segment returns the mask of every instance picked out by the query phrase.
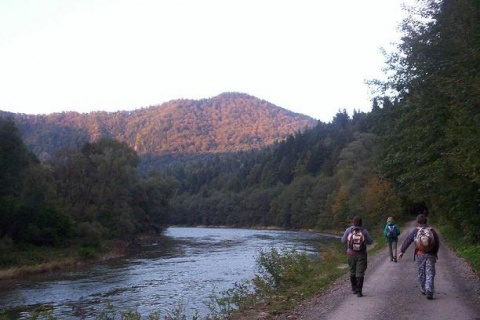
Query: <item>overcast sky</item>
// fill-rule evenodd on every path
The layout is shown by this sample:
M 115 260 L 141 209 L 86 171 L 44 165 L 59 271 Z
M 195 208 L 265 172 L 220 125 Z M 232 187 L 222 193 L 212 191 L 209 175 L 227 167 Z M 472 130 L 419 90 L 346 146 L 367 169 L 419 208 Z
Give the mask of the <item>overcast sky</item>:
M 0 0 L 0 110 L 32 114 L 44 114 L 66 111 L 78 112 L 132 110 L 181 98 L 192 99 L 210 98 L 224 92 L 242 92 L 270 102 L 278 106 L 327 122 L 331 121 L 337 111 L 345 109 L 352 115 L 353 110 L 371 111 L 371 99 L 365 80 L 380 76 L 384 60 L 380 50 L 399 38 L 397 28 L 405 14 L 401 6 L 403 0 L 149 0 Z

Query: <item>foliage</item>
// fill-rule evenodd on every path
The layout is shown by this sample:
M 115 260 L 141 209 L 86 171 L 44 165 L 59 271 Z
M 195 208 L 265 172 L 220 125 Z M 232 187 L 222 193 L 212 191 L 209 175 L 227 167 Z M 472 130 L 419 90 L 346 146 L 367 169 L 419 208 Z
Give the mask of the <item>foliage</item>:
M 1 171 L 0 177 L 3 187 L 0 196 L 0 239 L 8 239 L 14 242 L 5 251 L 12 250 L 16 245 L 29 244 L 40 246 L 69 246 L 79 244 L 85 246 L 85 252 L 89 252 L 91 248 L 101 249 L 104 240 L 115 239 L 131 241 L 140 233 L 160 234 L 169 223 L 170 206 L 169 202 L 174 192 L 176 181 L 153 171 L 143 178 L 138 174 L 139 156 L 124 143 L 106 139 L 102 139 L 94 143 L 88 143 L 77 149 L 61 149 L 53 156 L 40 162 L 29 154 L 12 122 L 0 120 L 0 132 L 8 143 L 2 144 L 0 151 L 0 159 L 8 172 Z
M 288 135 L 315 125 L 316 121 L 310 117 L 294 113 L 249 95 L 238 93 L 224 93 L 210 99 L 192 100 L 183 99 L 171 101 L 163 104 L 133 111 L 121 111 L 112 113 L 96 112 L 81 114 L 74 112 L 67 112 L 43 115 L 10 114 L 21 132 L 26 144 L 37 154 L 52 155 L 59 149 L 72 148 L 103 139 L 112 139 L 126 143 L 142 157 L 142 170 L 147 171 L 151 168 L 168 165 L 173 162 L 181 164 L 184 156 L 191 155 L 223 153 L 262 148 L 282 140 Z
M 458 254 L 469 262 L 473 270 L 480 276 L 480 245 L 477 243 L 473 243 L 473 244 L 465 242 L 463 234 L 458 232 L 452 225 L 442 225 L 439 229 L 444 237 L 448 242 L 449 246 L 453 248 Z
M 136 233 L 150 233 L 159 234 L 168 225 L 169 200 L 175 188 L 173 180 L 164 178 L 158 172 L 154 172 L 142 179 L 137 172 L 140 157 L 125 143 L 103 139 L 93 143 L 87 143 L 80 149 L 63 150 L 54 156 L 48 163 L 53 173 L 58 197 L 58 205 L 71 215 L 77 226 L 77 235 L 88 245 L 98 246 L 103 239 L 120 238 L 129 242 Z
M 475 227 L 480 223 L 480 183 L 478 169 L 480 165 L 480 147 L 475 141 L 479 141 L 480 103 L 480 35 L 479 20 L 480 2 L 471 0 L 445 1 L 422 0 L 417 7 L 412 8 L 402 27 L 404 35 L 395 52 L 387 57 L 389 79 L 379 86 L 394 95 L 387 100 L 394 101 L 393 105 L 378 111 L 390 129 L 382 135 L 381 173 L 392 182 L 399 196 L 411 203 L 424 202 L 429 206 L 438 223 L 447 224 L 462 232 L 465 242 L 477 243 L 480 239 Z
M 272 291 L 285 289 L 287 287 L 298 286 L 310 279 L 313 271 L 313 266 L 306 253 L 304 252 L 300 252 L 294 249 L 284 249 L 280 251 L 272 247 L 269 251 L 260 251 L 259 257 L 257 259 L 257 264 L 259 267 L 259 275 L 256 276 L 254 281 L 256 285 L 262 292 L 271 293 Z
M 342 275 L 345 271 L 338 267 L 345 260 L 342 246 L 338 245 L 331 248 L 322 248 L 320 258 L 311 256 L 294 248 L 290 249 L 285 248 L 279 249 L 274 248 L 260 251 L 256 261 L 257 272 L 253 280 L 242 283 L 236 283 L 234 288 L 221 292 L 221 296 L 214 295 L 210 306 L 211 314 L 206 318 L 221 319 L 230 317 L 253 308 L 266 311 L 271 314 L 279 314 L 296 306 L 303 300 L 308 298 L 325 290 L 330 283 Z
M 15 233 L 11 234 L 12 239 L 18 242 L 24 242 L 42 246 L 42 245 L 53 246 L 60 246 L 64 244 L 65 239 L 68 239 L 72 236 L 74 225 L 72 217 L 68 215 L 51 208 L 41 208 L 23 207 L 18 210 L 16 220 L 18 226 Z
M 218 293 L 214 292 L 211 295 L 209 303 L 207 305 L 209 309 L 210 313 L 207 317 L 209 319 L 223 319 L 240 310 L 245 310 L 250 307 L 252 307 L 259 302 L 259 295 L 253 294 L 251 281 L 245 281 L 241 283 L 236 282 L 232 288 L 222 291 Z
M 368 188 L 377 187 L 373 183 L 375 175 L 376 135 L 369 133 L 365 124 L 368 119 L 367 115 L 357 114 L 353 120 L 344 112 L 339 112 L 331 124 L 319 123 L 316 127 L 291 136 L 273 147 L 258 151 L 244 152 L 229 156 L 218 157 L 210 161 L 191 163 L 185 168 L 169 172 L 181 182 L 179 193 L 174 196 L 175 214 L 171 223 L 178 224 L 191 224 L 269 227 L 274 226 L 287 229 L 337 229 L 350 221 L 354 214 L 361 214 L 383 222 L 384 218 L 377 215 L 384 213 L 377 210 L 393 207 L 395 212 L 400 212 L 399 201 L 394 195 L 388 182 L 383 180 L 383 194 L 375 198 Z M 369 206 L 363 201 L 365 192 L 369 195 Z M 372 205 L 372 201 L 383 201 L 376 206 Z M 349 201 L 341 203 L 342 196 Z
M 459 248 L 458 249 L 459 254 L 463 257 L 469 261 L 474 271 L 478 274 L 480 274 L 480 245 L 478 244 L 474 244 L 476 245 L 463 246 Z
M 15 222 L 15 212 L 21 203 L 19 200 L 24 189 L 23 181 L 30 165 L 35 159 L 29 154 L 28 150 L 24 144 L 16 127 L 12 121 L 0 118 L 0 202 L 0 238 L 7 236 L 11 238 L 14 231 L 11 227 Z
M 261 252 L 257 260 L 258 272 L 253 280 L 254 288 L 257 299 L 261 299 L 262 305 L 266 306 L 270 314 L 276 314 L 281 313 L 296 306 L 302 301 L 321 292 L 333 281 L 342 275 L 345 271 L 338 267 L 345 259 L 342 249 L 338 246 L 330 249 L 322 249 L 321 258 L 309 256 L 307 253 L 298 251 L 294 249 L 273 249 Z

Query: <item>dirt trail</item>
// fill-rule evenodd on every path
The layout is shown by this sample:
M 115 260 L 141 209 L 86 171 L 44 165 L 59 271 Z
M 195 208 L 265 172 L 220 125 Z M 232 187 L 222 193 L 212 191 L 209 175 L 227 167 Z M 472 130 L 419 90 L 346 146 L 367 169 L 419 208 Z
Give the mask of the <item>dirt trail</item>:
M 417 272 L 415 263 L 413 259 L 413 243 L 407 250 L 402 260 L 397 263 L 391 262 L 388 257 L 388 247 L 369 257 L 363 292 L 364 296 L 360 298 L 351 293 L 349 279 L 347 274 L 339 279 L 323 294 L 312 298 L 304 302 L 297 308 L 279 316 L 274 316 L 253 310 L 234 319 L 241 320 L 353 320 L 408 320 L 412 319 L 467 320 L 480 320 L 480 278 L 474 274 L 466 262 L 458 257 L 441 241 L 440 249 L 436 266 L 435 289 L 434 300 L 428 300 L 420 292 L 416 279 Z M 414 228 L 415 223 L 411 222 L 407 226 L 403 226 L 398 246 L 399 250 L 404 239 Z
M 421 294 L 416 279 L 416 265 L 413 259 L 413 243 L 407 250 L 402 260 L 397 263 L 391 262 L 388 257 L 388 249 L 383 250 L 374 256 L 369 257 L 369 264 L 366 274 L 363 292 L 365 296 L 360 298 L 351 293 L 347 276 L 340 279 L 325 294 L 316 297 L 304 303 L 298 308 L 287 315 L 282 315 L 279 319 L 296 319 L 309 320 L 330 319 L 334 320 L 351 319 L 361 320 L 404 319 L 437 319 L 460 320 L 480 320 L 480 283 L 478 278 L 464 261 L 457 256 L 442 242 L 436 267 L 434 300 L 427 300 L 425 296 Z M 404 226 L 399 242 L 399 249 L 405 237 L 415 225 L 411 222 L 408 226 Z

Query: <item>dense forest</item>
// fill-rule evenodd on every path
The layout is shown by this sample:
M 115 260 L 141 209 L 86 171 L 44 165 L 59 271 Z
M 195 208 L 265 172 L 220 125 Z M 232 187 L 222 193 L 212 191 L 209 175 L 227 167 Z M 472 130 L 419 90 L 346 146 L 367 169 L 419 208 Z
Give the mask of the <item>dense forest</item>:
M 128 243 L 134 241 L 137 234 L 160 234 L 168 225 L 170 210 L 169 200 L 174 192 L 176 182 L 156 172 L 140 177 L 138 173 L 139 156 L 125 143 L 104 139 L 91 143 L 87 143 L 77 149 L 63 149 L 47 161 L 41 162 L 27 149 L 12 121 L 0 119 L 0 164 L 2 169 L 0 174 L 0 249 L 6 249 L 13 244 L 30 244 L 44 246 L 69 246 L 73 245 L 96 248 L 101 247 L 105 240 L 120 239 Z
M 174 164 L 182 164 L 183 160 L 193 158 L 204 158 L 211 154 L 232 152 L 262 148 L 284 139 L 289 135 L 315 125 L 317 121 L 307 116 L 295 113 L 249 95 L 240 93 L 224 93 L 212 98 L 199 100 L 175 100 L 159 105 L 132 111 L 78 113 L 74 112 L 57 113 L 48 115 L 32 115 L 3 113 L 4 117 L 14 120 L 28 148 L 38 156 L 53 155 L 58 149 L 76 147 L 88 142 L 94 142 L 100 139 L 112 139 L 127 143 L 141 158 L 140 167 L 144 172 L 151 168 L 159 169 Z
M 393 53 L 386 52 L 386 80 L 371 80 L 370 84 L 377 94 L 369 114 L 357 113 L 351 117 L 340 111 L 330 124 L 319 123 L 316 127 L 290 137 L 274 147 L 251 153 L 239 153 L 234 160 L 214 161 L 184 168 L 175 174 L 182 184 L 172 203 L 177 208 L 173 223 L 217 225 L 258 226 L 276 226 L 284 228 L 298 228 L 333 229 L 347 225 L 354 214 L 361 214 L 370 225 L 381 224 L 388 215 L 400 216 L 421 212 L 427 208 L 435 222 L 448 226 L 463 236 L 465 241 L 473 243 L 480 240 L 476 228 L 480 223 L 479 201 L 480 135 L 480 30 L 479 26 L 480 2 L 466 1 L 419 1 L 416 7 L 410 8 L 409 16 L 402 24 L 403 37 Z
M 257 227 L 276 227 L 294 229 L 340 230 L 349 223 L 353 215 L 361 215 L 370 227 L 383 224 L 387 216 L 405 217 L 428 208 L 431 218 L 437 223 L 447 226 L 460 235 L 465 243 L 478 243 L 480 236 L 476 229 L 480 222 L 480 35 L 480 2 L 472 0 L 441 1 L 421 0 L 402 25 L 403 37 L 393 52 L 386 52 L 385 79 L 369 81 L 376 94 L 370 113 L 355 112 L 352 116 L 340 110 L 330 123 L 319 123 L 304 130 L 296 130 L 285 139 L 260 146 L 251 139 L 229 140 L 231 144 L 250 145 L 251 148 L 227 149 L 208 159 L 191 160 L 181 165 L 147 172 L 139 170 L 140 160 L 148 156 L 143 149 L 112 136 L 93 141 L 78 142 L 53 152 L 47 159 L 37 159 L 13 121 L 6 119 L 0 120 L 0 249 L 19 243 L 32 243 L 38 245 L 55 245 L 74 243 L 97 245 L 106 239 L 122 238 L 130 241 L 140 234 L 159 233 L 170 224 Z M 201 153 L 209 148 L 209 135 L 205 132 L 202 136 Z M 197 131 L 190 136 L 192 143 L 199 143 Z M 149 124 L 143 123 L 137 127 L 138 136 Z M 217 118 L 226 116 L 219 105 Z M 186 127 L 196 128 L 198 123 L 192 122 Z M 192 152 L 201 152 L 192 145 Z M 242 118 L 242 112 L 232 118 Z M 143 146 L 145 142 L 139 141 L 137 146 Z
M 378 137 L 367 131 L 368 115 L 358 112 L 351 118 L 344 112 L 337 114 L 330 124 L 319 123 L 315 128 L 291 136 L 280 143 L 264 150 L 238 153 L 229 157 L 189 165 L 172 173 L 180 182 L 179 191 L 172 202 L 176 210 L 171 223 L 194 225 L 226 225 L 256 227 L 276 226 L 282 228 L 334 229 L 345 224 L 352 214 L 369 212 L 369 216 L 374 216 L 381 212 L 399 213 L 400 201 L 375 170 L 374 158 L 377 152 L 376 145 Z

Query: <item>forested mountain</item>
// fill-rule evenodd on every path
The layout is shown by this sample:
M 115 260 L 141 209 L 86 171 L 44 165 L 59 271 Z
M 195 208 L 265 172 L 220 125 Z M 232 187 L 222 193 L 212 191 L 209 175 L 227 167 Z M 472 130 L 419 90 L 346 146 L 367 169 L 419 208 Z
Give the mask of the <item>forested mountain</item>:
M 387 211 L 391 214 L 400 213 L 402 207 L 400 199 L 396 197 L 389 183 L 383 180 L 375 168 L 375 157 L 378 151 L 376 147 L 378 137 L 369 131 L 370 114 L 356 113 L 351 118 L 345 112 L 337 114 L 330 124 L 319 123 L 316 127 L 294 135 L 272 147 L 258 151 L 242 152 L 230 157 L 220 158 L 209 161 L 197 162 L 196 166 L 192 163 L 172 173 L 180 183 L 179 191 L 171 201 L 175 209 L 171 222 L 175 224 L 200 225 L 223 225 L 253 227 L 262 227 L 275 226 L 287 229 L 315 229 L 326 230 L 335 229 L 348 223 L 353 215 L 362 214 L 372 224 L 379 223 L 376 214 Z
M 78 146 L 88 142 L 94 142 L 101 138 L 108 138 L 127 143 L 148 165 L 159 164 L 159 158 L 174 159 L 181 156 L 205 154 L 223 153 L 262 148 L 284 139 L 289 135 L 315 125 L 317 121 L 307 116 L 297 114 L 246 94 L 236 93 L 225 93 L 213 98 L 198 100 L 177 100 L 133 111 L 105 112 L 95 112 L 84 114 L 69 112 L 41 115 L 10 114 L 20 131 L 27 146 L 37 155 L 44 153 L 52 155 L 54 151 L 66 147 Z

